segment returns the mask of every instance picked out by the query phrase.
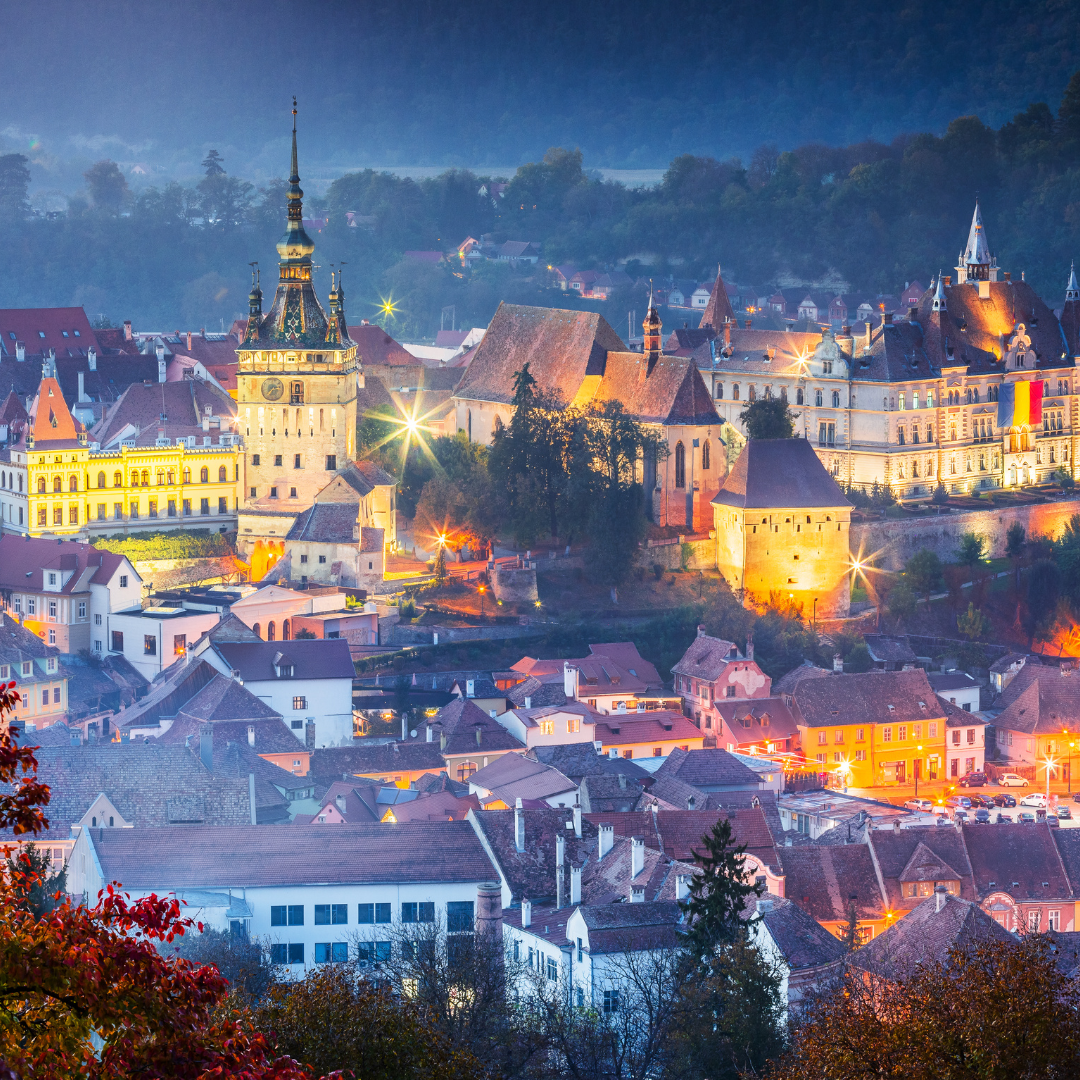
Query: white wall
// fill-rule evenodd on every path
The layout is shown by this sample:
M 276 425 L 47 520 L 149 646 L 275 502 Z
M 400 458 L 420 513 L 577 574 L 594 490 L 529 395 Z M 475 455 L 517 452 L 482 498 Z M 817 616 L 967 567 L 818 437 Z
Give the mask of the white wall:
M 249 691 L 282 715 L 286 723 L 301 742 L 305 742 L 305 723 L 309 718 L 315 721 L 316 747 L 345 746 L 353 745 L 352 679 L 314 679 L 284 678 L 257 681 L 247 680 L 244 684 Z M 294 709 L 294 698 L 304 698 L 307 704 Z
M 112 613 L 103 619 L 105 632 L 103 648 L 106 653 L 112 652 L 112 634 L 114 630 L 123 633 L 123 655 L 142 675 L 151 680 L 164 669 L 184 657 L 175 653 L 174 636 L 184 634 L 188 648 L 205 632 L 217 624 L 220 618 L 217 612 L 191 612 L 171 618 L 156 618 L 136 613 Z M 148 635 L 156 639 L 155 654 L 150 655 L 145 652 L 145 639 Z M 92 640 L 103 627 L 91 626 Z

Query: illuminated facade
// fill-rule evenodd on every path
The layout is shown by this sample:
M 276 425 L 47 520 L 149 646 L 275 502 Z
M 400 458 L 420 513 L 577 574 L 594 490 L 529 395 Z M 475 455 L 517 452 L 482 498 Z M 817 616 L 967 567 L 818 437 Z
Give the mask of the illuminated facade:
M 785 397 L 796 414 L 798 431 L 812 442 L 821 460 L 838 481 L 860 485 L 889 484 L 900 498 L 926 497 L 940 482 L 955 493 L 1044 482 L 1060 471 L 1076 476 L 1080 347 L 1080 295 L 1074 271 L 1070 276 L 1060 321 L 1022 277 L 1017 282 L 991 258 L 978 206 L 954 276 L 941 274 L 903 320 L 882 314 L 879 326 L 867 323 L 864 332 L 822 330 L 821 334 L 780 332 L 739 327 L 729 316 L 693 354 L 721 417 L 741 430 L 739 414 L 750 400 Z M 1016 422 L 998 406 L 1004 389 L 1017 382 L 1033 382 L 1042 403 L 1037 422 L 1025 417 Z
M 238 545 L 241 551 L 268 567 L 283 553 L 283 541 L 299 514 L 313 505 L 316 494 L 353 460 L 356 434 L 357 353 L 346 326 L 343 289 L 336 276 L 329 297 L 329 315 L 324 311 L 313 289 L 311 256 L 315 245 L 303 228 L 302 191 L 299 185 L 294 104 L 292 155 L 286 233 L 278 244 L 279 280 L 270 312 L 263 314 L 261 289 L 256 275 L 249 298 L 250 310 L 245 336 L 238 349 L 237 398 L 239 429 L 245 443 L 241 463 Z

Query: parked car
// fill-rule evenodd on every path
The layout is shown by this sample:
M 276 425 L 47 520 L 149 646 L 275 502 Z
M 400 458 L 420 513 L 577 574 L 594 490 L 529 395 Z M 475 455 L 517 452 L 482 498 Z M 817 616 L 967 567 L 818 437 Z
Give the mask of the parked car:
M 953 818 L 954 822 L 962 824 L 969 820 L 969 815 L 967 811 L 958 808 L 953 811 Z
M 992 797 L 975 794 L 969 796 L 972 806 L 976 808 L 980 807 L 990 809 L 995 805 Z
M 931 800 L 919 798 L 913 798 L 906 801 L 903 805 L 905 809 L 929 813 L 933 811 L 933 804 Z
M 1007 793 L 998 793 L 993 798 L 994 804 L 999 807 L 1007 807 L 1011 808 L 1016 806 L 1016 801 L 1015 797 Z
M 1080 792 L 1073 794 L 1072 801 L 1080 803 Z
M 1014 773 L 1005 773 L 1000 776 L 998 780 L 999 786 L 1008 787 L 1024 787 L 1029 786 L 1029 781 Z
M 1024 824 L 1035 823 L 1036 819 L 1034 814 L 1029 812 L 1023 812 L 1018 814 L 1016 820 L 1020 823 Z
M 1072 814 L 1070 808 L 1066 806 L 1059 806 L 1057 810 L 1055 811 L 1057 816 L 1060 820 L 1072 820 Z
M 965 810 L 971 809 L 972 805 L 971 799 L 965 795 L 953 795 L 947 799 L 945 805 L 951 808 L 961 808 Z
M 975 811 L 974 820 L 977 823 L 990 823 L 990 812 L 986 809 L 981 807 Z
M 964 775 L 959 781 L 960 786 L 971 787 L 979 787 L 984 786 L 987 782 L 987 778 L 984 772 L 975 771 Z
M 996 823 L 1013 823 L 1013 819 L 1012 816 L 1005 814 L 999 811 L 996 816 Z
M 1048 800 L 1045 794 L 1041 792 L 1033 792 L 1023 797 L 1020 801 L 1020 805 L 1041 808 L 1046 808 Z
M 1051 813 L 1046 815 L 1046 824 L 1050 827 L 1060 827 L 1059 819 L 1057 815 Z

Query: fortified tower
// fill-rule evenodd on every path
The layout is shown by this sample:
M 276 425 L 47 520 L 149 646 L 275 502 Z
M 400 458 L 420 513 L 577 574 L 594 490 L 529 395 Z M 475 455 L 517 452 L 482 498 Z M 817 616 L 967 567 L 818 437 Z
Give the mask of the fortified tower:
M 244 442 L 239 489 L 238 543 L 242 552 L 250 556 L 265 548 L 267 557 L 254 560 L 264 567 L 283 552 L 283 540 L 298 514 L 313 504 L 316 493 L 352 461 L 356 439 L 357 346 L 348 336 L 340 275 L 333 275 L 328 315 L 318 300 L 312 281 L 314 243 L 304 229 L 296 137 L 296 102 L 294 97 L 290 185 L 287 196 L 287 228 L 278 245 L 279 279 L 270 310 L 264 314 L 258 272 L 253 273 L 247 330 L 238 352 L 238 423 Z

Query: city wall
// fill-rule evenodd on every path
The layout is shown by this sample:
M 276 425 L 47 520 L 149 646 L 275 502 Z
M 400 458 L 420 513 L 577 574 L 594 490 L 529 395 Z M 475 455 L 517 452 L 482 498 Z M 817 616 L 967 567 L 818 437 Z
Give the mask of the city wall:
M 1028 537 L 1040 535 L 1056 538 L 1073 514 L 1080 514 L 1080 499 L 1067 499 L 1056 502 L 946 514 L 928 513 L 925 518 L 906 520 L 889 519 L 863 524 L 852 524 L 850 531 L 851 554 L 864 558 L 878 552 L 878 564 L 885 569 L 899 571 L 911 556 L 923 548 L 931 549 L 943 560 L 953 560 L 962 534 L 972 532 L 986 539 L 987 555 L 992 558 L 1004 556 L 1007 530 L 1014 521 L 1022 524 Z

